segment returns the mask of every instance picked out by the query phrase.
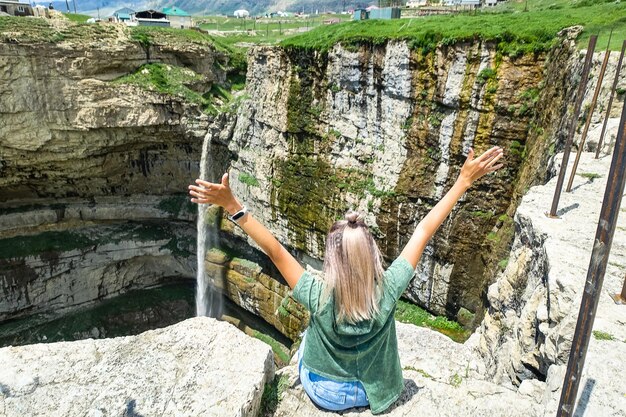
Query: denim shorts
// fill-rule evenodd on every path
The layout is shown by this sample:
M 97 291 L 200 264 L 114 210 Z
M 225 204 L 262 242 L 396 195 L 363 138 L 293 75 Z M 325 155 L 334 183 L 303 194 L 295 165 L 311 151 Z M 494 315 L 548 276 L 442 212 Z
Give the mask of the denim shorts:
M 314 373 L 302 366 L 302 359 L 303 351 L 306 335 L 305 333 L 298 351 L 298 364 L 300 379 L 303 387 L 305 391 L 314 403 L 320 407 L 332 411 L 339 411 L 354 407 L 361 407 L 368 406 L 369 402 L 366 395 L 364 387 L 360 381 L 353 381 L 345 382 L 332 380 Z

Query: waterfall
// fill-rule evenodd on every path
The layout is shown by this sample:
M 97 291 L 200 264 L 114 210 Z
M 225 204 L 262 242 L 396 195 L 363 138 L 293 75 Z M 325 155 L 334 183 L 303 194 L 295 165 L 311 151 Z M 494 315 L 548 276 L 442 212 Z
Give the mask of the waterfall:
M 206 275 L 205 262 L 207 247 L 217 248 L 219 243 L 218 233 L 218 229 L 214 220 L 216 216 L 208 216 L 207 213 L 211 206 L 198 204 L 197 231 L 197 275 L 196 308 L 197 316 L 221 317 L 222 299 L 221 293 L 210 285 L 211 278 Z M 200 165 L 200 178 L 207 181 L 215 180 L 214 166 L 209 166 L 207 161 L 210 160 L 212 135 L 208 133 L 204 139 Z M 210 220 L 207 224 L 207 219 L 212 219 Z

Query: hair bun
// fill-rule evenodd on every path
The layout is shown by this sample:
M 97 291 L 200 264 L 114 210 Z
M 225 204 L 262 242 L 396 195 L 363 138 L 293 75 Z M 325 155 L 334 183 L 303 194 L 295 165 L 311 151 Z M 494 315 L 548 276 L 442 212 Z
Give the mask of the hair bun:
M 346 220 L 351 224 L 355 224 L 359 219 L 359 213 L 354 211 L 349 211 L 345 216 L 345 220 Z

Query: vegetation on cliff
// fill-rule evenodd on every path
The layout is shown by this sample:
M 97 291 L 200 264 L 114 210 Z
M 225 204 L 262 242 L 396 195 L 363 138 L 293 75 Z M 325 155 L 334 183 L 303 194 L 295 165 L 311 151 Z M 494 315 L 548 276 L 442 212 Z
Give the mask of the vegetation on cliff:
M 206 83 L 205 77 L 187 68 L 158 63 L 142 65 L 136 72 L 119 78 L 113 83 L 135 85 L 143 89 L 173 96 L 179 97 L 188 102 L 199 105 L 204 111 L 210 114 L 215 114 L 219 112 L 218 107 L 228 103 L 233 99 L 232 95 L 225 89 L 218 85 L 213 85 L 210 90 L 204 93 L 199 92 L 195 85 Z
M 401 322 L 412 324 L 423 327 L 428 327 L 448 336 L 453 340 L 459 342 L 464 342 L 469 336 L 471 332 L 465 329 L 458 323 L 443 316 L 435 316 L 418 306 L 400 299 L 397 304 L 395 315 L 395 319 Z
M 407 40 L 414 49 L 432 50 L 439 44 L 448 45 L 463 41 L 483 40 L 497 42 L 499 50 L 505 55 L 514 56 L 547 51 L 555 43 L 557 33 L 564 28 L 582 24 L 585 28 L 584 36 L 588 37 L 589 33 L 607 32 L 615 26 L 613 48 L 618 48 L 626 34 L 626 4 L 622 2 L 586 1 L 559 0 L 544 6 L 538 1 L 533 2 L 529 12 L 521 12 L 514 7 L 476 14 L 465 13 L 456 15 L 436 16 L 412 19 L 357 21 L 321 28 L 284 40 L 282 46 L 307 49 L 329 50 L 334 44 L 355 45 L 365 43 L 381 44 L 391 40 Z

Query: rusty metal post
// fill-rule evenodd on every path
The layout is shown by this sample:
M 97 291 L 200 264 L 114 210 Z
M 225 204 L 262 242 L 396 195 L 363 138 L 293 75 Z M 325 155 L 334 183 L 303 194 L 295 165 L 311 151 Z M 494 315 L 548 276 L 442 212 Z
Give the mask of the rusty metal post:
M 548 217 L 557 218 L 557 211 L 565 175 L 577 122 L 585 92 L 597 39 L 597 35 L 591 35 L 587 50 L 585 62 L 578 90 L 572 119 L 565 145 L 563 157 L 551 208 Z
M 595 159 L 598 159 L 602 147 L 604 135 L 605 135 L 607 124 L 609 118 L 612 105 L 618 82 L 624 55 L 626 48 L 626 40 L 624 40 L 623 43 L 620 56 L 617 64 L 615 78 L 611 89 L 610 96 L 606 113 L 604 120 L 602 129 L 598 143 L 596 152 Z
M 569 358 L 558 410 L 557 417 L 571 417 L 573 412 L 578 389 L 580 381 L 600 295 L 609 255 L 620 209 L 621 202 L 626 182 L 626 101 L 625 101 L 620 121 L 619 129 L 601 210 L 583 295 Z
M 576 155 L 572 171 L 566 188 L 566 192 L 571 192 L 572 186 L 580 158 L 583 152 L 584 146 L 588 132 L 599 94 L 601 89 L 604 76 L 610 55 L 610 43 L 612 35 L 612 31 L 611 31 L 605 55 L 601 67 L 596 88 L 594 92 L 587 119 L 583 131 Z
M 616 304 L 626 304 L 626 275 L 624 278 L 624 282 L 622 290 L 620 294 L 616 294 L 611 296 Z

